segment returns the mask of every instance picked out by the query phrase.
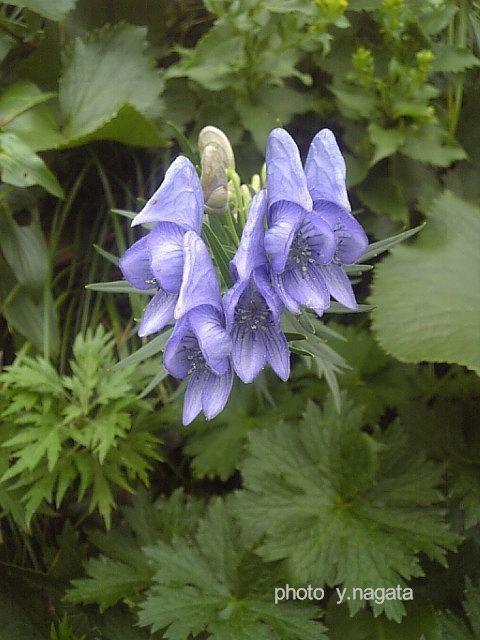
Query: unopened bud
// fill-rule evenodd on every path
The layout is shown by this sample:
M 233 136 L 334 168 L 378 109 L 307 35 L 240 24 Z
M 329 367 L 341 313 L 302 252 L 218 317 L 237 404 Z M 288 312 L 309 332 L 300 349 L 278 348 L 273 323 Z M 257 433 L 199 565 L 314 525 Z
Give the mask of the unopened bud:
M 252 176 L 251 182 L 251 186 L 254 192 L 257 193 L 261 190 L 261 182 L 260 177 L 257 173 Z
M 235 166 L 233 151 L 229 141 L 225 134 L 220 130 L 212 126 L 207 126 L 200 131 L 198 139 L 198 143 L 201 159 L 201 182 L 204 196 L 206 211 L 213 213 L 221 213 L 226 209 L 228 198 L 227 169 Z

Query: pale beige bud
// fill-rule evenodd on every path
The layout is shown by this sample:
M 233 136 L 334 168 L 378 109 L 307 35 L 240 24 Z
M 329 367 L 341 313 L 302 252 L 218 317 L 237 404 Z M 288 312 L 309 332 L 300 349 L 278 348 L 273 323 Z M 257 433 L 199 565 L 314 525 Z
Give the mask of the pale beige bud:
M 201 182 L 204 195 L 205 205 L 207 212 L 214 213 L 221 213 L 225 211 L 228 200 L 228 188 L 227 169 L 235 166 L 233 151 L 229 141 L 225 134 L 220 130 L 212 126 L 207 126 L 200 131 L 198 139 L 198 143 L 201 159 Z

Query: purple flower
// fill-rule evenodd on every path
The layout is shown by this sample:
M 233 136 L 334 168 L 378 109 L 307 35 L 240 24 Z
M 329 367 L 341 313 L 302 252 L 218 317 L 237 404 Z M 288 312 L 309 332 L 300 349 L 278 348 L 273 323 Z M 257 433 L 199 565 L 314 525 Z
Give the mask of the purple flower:
M 233 384 L 233 374 L 228 356 L 230 345 L 230 339 L 222 324 L 222 314 L 209 305 L 202 305 L 191 310 L 178 321 L 168 342 L 164 354 L 164 366 L 173 376 L 180 379 L 189 378 L 184 398 L 183 413 L 183 424 L 187 425 L 203 410 L 207 419 L 211 419 L 223 410 L 228 399 Z
M 336 248 L 332 261 L 322 269 L 327 285 L 332 296 L 349 308 L 356 308 L 356 300 L 348 277 L 341 265 L 354 263 L 364 254 L 368 246 L 368 239 L 362 227 L 350 212 L 351 208 L 348 198 L 345 184 L 346 172 L 345 162 L 333 133 L 327 129 L 323 129 L 312 140 L 305 165 L 305 172 L 308 188 L 313 201 L 313 208 L 330 226 L 334 232 Z
M 235 371 L 242 381 L 246 383 L 252 382 L 264 366 L 268 363 L 282 380 L 287 380 L 290 372 L 289 350 L 287 342 L 279 324 L 280 316 L 284 306 L 271 285 L 264 246 L 264 231 L 263 222 L 267 208 L 266 192 L 262 191 L 253 198 L 247 221 L 237 252 L 231 263 L 232 272 L 237 276 L 237 280 L 231 289 L 224 295 L 224 306 L 228 330 L 232 338 L 232 358 Z
M 364 231 L 351 214 L 345 187 L 345 164 L 332 133 L 327 130 L 321 131 L 312 141 L 304 172 L 297 146 L 289 134 L 283 129 L 275 129 L 269 136 L 266 153 L 268 201 L 268 229 L 265 235 L 265 247 L 272 269 L 272 281 L 281 299 L 290 311 L 299 314 L 301 305 L 314 309 L 320 316 L 329 305 L 331 295 L 347 307 L 356 308 L 356 302 L 348 277 L 340 265 L 356 261 L 364 251 L 368 243 Z
M 163 183 L 138 215 L 133 219 L 132 226 L 149 222 L 157 223 L 152 231 L 132 245 L 121 258 L 119 265 L 125 278 L 137 289 L 146 291 L 157 289 L 145 310 L 137 333 L 142 337 L 157 332 L 173 321 L 184 270 L 185 256 L 184 236 L 188 230 L 200 233 L 203 213 L 203 197 L 200 182 L 194 167 L 188 159 L 180 156 L 172 164 L 166 172 Z
M 224 408 L 231 390 L 233 378 L 229 357 L 231 350 L 231 341 L 226 329 L 219 285 L 214 267 L 205 244 L 195 232 L 188 231 L 184 238 L 185 264 L 181 286 L 175 311 L 177 321 L 164 353 L 164 367 L 176 378 L 183 379 L 190 376 L 184 399 L 183 424 L 187 425 L 203 410 L 207 419 L 213 418 Z

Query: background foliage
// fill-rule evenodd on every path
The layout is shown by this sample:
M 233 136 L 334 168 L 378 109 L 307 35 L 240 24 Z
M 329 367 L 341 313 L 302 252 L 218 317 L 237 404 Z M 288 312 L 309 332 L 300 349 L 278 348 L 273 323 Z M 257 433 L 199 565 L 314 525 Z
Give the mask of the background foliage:
M 41 640 L 235 639 L 470 640 L 480 637 L 480 482 L 478 404 L 480 399 L 479 122 L 480 5 L 474 0 L 125 0 L 28 0 L 0 5 L 0 358 L 0 639 Z M 238 172 L 246 185 L 260 171 L 267 133 L 279 123 L 293 133 L 304 151 L 313 134 L 325 125 L 335 130 L 347 159 L 350 198 L 374 245 L 358 291 L 361 301 L 373 305 L 372 315 L 328 315 L 324 323 L 305 317 L 284 319 L 296 351 L 291 382 L 286 386 L 265 372 L 253 385 L 238 385 L 225 412 L 209 423 L 198 420 L 187 430 L 180 427 L 180 390 L 157 362 L 167 336 L 141 343 L 134 328 L 145 301 L 123 283 L 85 289 L 85 283 L 118 281 L 117 259 L 134 238 L 127 219 L 156 188 L 170 159 L 181 151 L 197 162 L 196 135 L 206 123 L 222 127 L 234 145 Z M 333 586 L 394 586 L 399 584 L 414 588 L 414 603 L 335 605 Z M 286 584 L 325 586 L 327 597 L 322 603 L 273 603 L 273 588 Z M 379 260 L 383 238 L 426 222 L 424 229 Z M 227 249 L 229 240 L 213 222 L 206 239 Z M 306 324 L 312 330 L 308 342 L 299 339 Z

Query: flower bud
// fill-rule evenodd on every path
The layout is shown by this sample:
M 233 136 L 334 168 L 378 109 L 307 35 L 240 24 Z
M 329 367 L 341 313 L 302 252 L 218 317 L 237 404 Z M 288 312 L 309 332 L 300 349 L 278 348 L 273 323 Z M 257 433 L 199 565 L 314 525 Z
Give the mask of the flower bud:
M 227 136 L 220 130 L 212 126 L 207 126 L 200 131 L 198 139 L 198 143 L 201 159 L 201 182 L 204 195 L 205 205 L 207 212 L 214 213 L 221 213 L 226 209 L 228 197 L 227 169 L 235 166 L 233 151 Z

